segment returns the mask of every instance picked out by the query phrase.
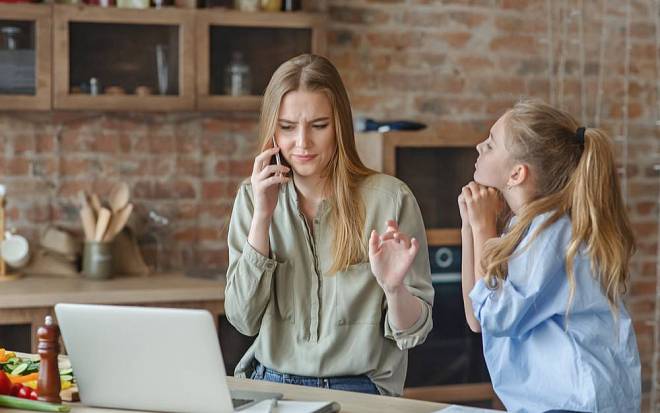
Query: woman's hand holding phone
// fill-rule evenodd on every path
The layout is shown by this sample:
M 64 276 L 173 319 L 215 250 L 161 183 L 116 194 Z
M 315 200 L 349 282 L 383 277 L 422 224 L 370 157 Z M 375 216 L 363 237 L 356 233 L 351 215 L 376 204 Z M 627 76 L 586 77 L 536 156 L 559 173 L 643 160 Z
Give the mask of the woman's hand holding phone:
M 275 146 L 260 153 L 255 159 L 251 179 L 252 188 L 255 202 L 254 214 L 255 218 L 270 219 L 276 206 L 279 189 L 280 184 L 288 182 L 287 174 L 290 169 L 279 162 L 275 165 L 271 164 L 271 159 L 275 156 L 278 161 L 280 148 Z

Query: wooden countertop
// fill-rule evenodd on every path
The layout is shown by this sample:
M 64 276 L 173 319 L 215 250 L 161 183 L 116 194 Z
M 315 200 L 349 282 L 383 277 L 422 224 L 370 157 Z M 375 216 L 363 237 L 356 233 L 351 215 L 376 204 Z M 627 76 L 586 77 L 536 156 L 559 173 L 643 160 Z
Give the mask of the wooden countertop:
M 212 280 L 187 277 L 180 273 L 171 273 L 136 277 L 119 277 L 101 281 L 78 278 L 60 278 L 52 276 L 43 277 L 31 276 L 0 283 L 0 309 L 18 309 L 40 307 L 50 307 L 59 302 L 98 304 L 115 304 L 150 303 L 184 301 L 224 300 L 225 280 Z
M 227 377 L 228 384 L 231 389 L 282 393 L 287 400 L 310 401 L 335 401 L 341 405 L 341 413 L 387 413 L 391 412 L 422 413 L 437 412 L 449 406 L 446 404 L 415 400 L 398 397 L 390 397 L 301 386 Z M 128 411 L 117 409 L 104 409 L 84 406 L 79 403 L 68 403 L 71 407 L 71 413 L 123 413 Z M 24 410 L 14 410 L 18 413 Z

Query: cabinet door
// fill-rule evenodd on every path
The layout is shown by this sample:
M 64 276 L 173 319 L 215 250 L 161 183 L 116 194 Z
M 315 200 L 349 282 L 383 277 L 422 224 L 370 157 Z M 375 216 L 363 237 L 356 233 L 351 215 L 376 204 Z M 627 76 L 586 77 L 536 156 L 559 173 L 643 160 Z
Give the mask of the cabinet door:
M 241 110 L 258 110 L 262 96 L 270 78 L 279 65 L 292 57 L 305 53 L 323 54 L 325 50 L 324 31 L 324 21 L 321 16 L 307 13 L 249 13 L 233 11 L 211 11 L 197 14 L 197 34 L 198 108 L 204 110 L 222 109 Z
M 51 106 L 51 5 L 3 5 L 0 11 L 0 109 L 11 110 L 49 110 Z
M 194 15 L 192 10 L 172 9 L 159 9 L 139 10 L 108 8 L 68 6 L 55 6 L 54 55 L 55 109 L 92 109 L 116 111 L 155 111 L 188 110 L 194 108 L 194 40 L 193 33 Z

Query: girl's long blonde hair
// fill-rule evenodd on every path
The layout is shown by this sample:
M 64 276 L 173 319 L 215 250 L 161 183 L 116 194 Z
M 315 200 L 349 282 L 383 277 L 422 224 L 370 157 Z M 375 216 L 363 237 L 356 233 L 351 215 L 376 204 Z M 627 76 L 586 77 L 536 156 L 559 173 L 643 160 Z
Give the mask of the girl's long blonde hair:
M 506 144 L 515 161 L 527 164 L 533 172 L 536 188 L 534 200 L 524 207 L 507 233 L 500 238 L 489 240 L 486 245 L 482 265 L 486 270 L 486 285 L 498 285 L 506 278 L 508 270 L 507 262 L 525 235 L 534 217 L 548 211 L 551 217 L 531 236 L 534 237 L 565 214 L 570 216 L 572 224 L 572 237 L 566 251 L 566 271 L 570 287 L 567 314 L 575 292 L 574 260 L 581 245 L 585 244 L 594 275 L 599 281 L 611 307 L 617 308 L 621 297 L 627 290 L 629 278 L 628 263 L 635 250 L 634 238 L 621 194 L 611 139 L 603 130 L 586 128 L 583 146 L 578 140 L 576 132 L 580 125 L 571 115 L 541 102 L 526 100 L 518 103 L 506 113 Z
M 323 174 L 326 180 L 334 232 L 333 250 L 334 254 L 333 264 L 328 273 L 334 273 L 366 259 L 366 239 L 363 230 L 365 218 L 364 206 L 358 191 L 359 186 L 363 179 L 375 172 L 367 168 L 360 159 L 356 147 L 349 98 L 338 71 L 328 59 L 317 55 L 305 54 L 293 58 L 282 64 L 274 73 L 266 89 L 263 100 L 259 125 L 259 132 L 262 139 L 261 151 L 272 147 L 271 138 L 275 132 L 281 103 L 284 96 L 291 91 L 301 90 L 325 93 L 331 104 L 336 137 L 337 149 Z

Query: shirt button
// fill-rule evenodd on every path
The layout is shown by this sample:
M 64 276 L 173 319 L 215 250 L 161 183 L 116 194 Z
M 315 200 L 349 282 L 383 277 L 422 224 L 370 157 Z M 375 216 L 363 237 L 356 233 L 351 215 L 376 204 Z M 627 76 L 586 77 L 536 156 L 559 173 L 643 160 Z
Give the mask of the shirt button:
M 338 320 L 338 323 L 341 325 L 343 325 L 345 322 L 346 321 L 342 318 Z

